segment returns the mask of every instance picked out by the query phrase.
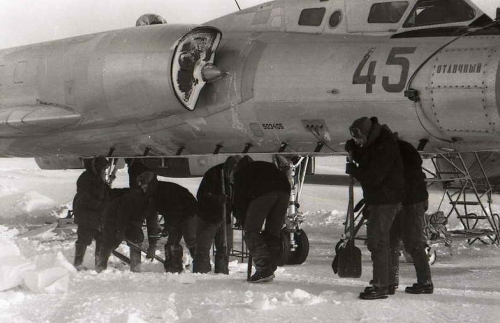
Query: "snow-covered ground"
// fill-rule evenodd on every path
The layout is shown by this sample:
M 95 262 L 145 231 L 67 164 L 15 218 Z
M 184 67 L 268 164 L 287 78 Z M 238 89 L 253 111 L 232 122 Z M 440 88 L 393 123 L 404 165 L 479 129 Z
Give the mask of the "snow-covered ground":
M 331 263 L 334 256 L 334 247 L 341 235 L 346 209 L 347 187 L 333 186 L 305 185 L 301 199 L 301 211 L 305 212 L 306 221 L 303 226 L 309 237 L 311 248 L 307 261 L 301 265 L 280 267 L 273 282 L 265 284 L 250 284 L 246 282 L 246 264 L 233 259 L 230 268 L 230 275 L 203 274 L 165 274 L 160 263 L 143 261 L 143 273 L 132 273 L 118 259 L 111 257 L 108 270 L 98 275 L 93 269 L 94 244 L 89 247 L 84 263 L 90 270 L 76 273 L 67 268 L 67 282 L 60 289 L 49 288 L 34 291 L 25 284 L 0 292 L 0 322 L 26 323 L 31 322 L 69 323 L 90 322 L 135 323 L 150 322 L 239 322 L 383 322 L 498 322 L 500 317 L 500 248 L 475 242 L 471 247 L 464 241 L 454 240 L 451 250 L 439 244 L 434 247 L 438 254 L 437 261 L 432 267 L 435 290 L 433 295 L 412 295 L 404 293 L 404 288 L 415 282 L 414 268 L 401 257 L 400 289 L 386 300 L 365 301 L 357 298 L 371 278 L 371 261 L 366 247 L 358 243 L 363 255 L 363 276 L 358 279 L 340 278 L 332 272 Z M 2 255 L 14 247 L 30 263 L 63 267 L 73 261 L 75 236 L 70 230 L 56 230 L 34 237 L 25 237 L 29 231 L 65 216 L 75 193 L 75 182 L 82 171 L 40 171 L 32 160 L 14 159 L 1 159 L 0 164 L 0 268 L 2 264 Z M 318 172 L 342 174 L 343 160 L 318 160 Z M 196 192 L 199 179 L 170 179 Z M 435 211 L 441 199 L 441 192 L 432 190 L 429 211 Z M 127 175 L 123 169 L 118 174 L 114 187 L 125 187 Z M 456 219 L 451 219 L 448 229 L 460 228 Z M 358 197 L 362 194 L 357 187 L 354 192 Z M 127 247 L 119 247 L 123 253 L 127 253 Z

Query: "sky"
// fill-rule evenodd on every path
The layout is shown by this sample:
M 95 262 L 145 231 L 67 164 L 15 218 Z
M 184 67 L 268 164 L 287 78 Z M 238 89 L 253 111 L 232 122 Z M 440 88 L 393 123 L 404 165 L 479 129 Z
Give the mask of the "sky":
M 89 270 L 76 272 L 72 266 L 76 236 L 74 225 L 43 232 L 39 228 L 44 224 L 65 216 L 76 190 L 75 182 L 82 170 L 40 170 L 32 159 L 0 159 L 0 323 L 253 323 L 314 323 L 318 322 L 367 323 L 393 322 L 404 323 L 499 323 L 500 286 L 498 271 L 500 267 L 500 250 L 498 246 L 476 243 L 471 246 L 462 238 L 454 238 L 450 249 L 442 243 L 431 243 L 438 256 L 431 268 L 435 288 L 433 295 L 412 295 L 404 292 L 405 286 L 411 286 L 416 280 L 414 266 L 400 256 L 400 285 L 395 294 L 384 300 L 367 301 L 357 298 L 372 277 L 370 254 L 362 241 L 356 241 L 356 246 L 361 250 L 363 271 L 361 278 L 341 278 L 332 271 L 331 264 L 335 254 L 334 247 L 340 239 L 346 214 L 347 186 L 305 184 L 299 203 L 305 219 L 301 227 L 309 237 L 309 255 L 303 264 L 279 267 L 273 283 L 251 284 L 246 282 L 246 263 L 237 258 L 231 258 L 229 275 L 213 274 L 192 274 L 188 266 L 181 275 L 165 273 L 161 262 L 143 260 L 141 273 L 133 273 L 114 256 L 110 257 L 107 271 L 97 274 L 94 268 L 95 244 L 88 246 L 84 264 Z M 344 171 L 344 158 L 319 158 L 316 165 L 318 174 L 337 174 Z M 200 178 L 178 179 L 160 178 L 179 183 L 195 194 Z M 443 191 L 430 190 L 429 212 L 437 211 Z M 113 187 L 124 187 L 128 181 L 126 169 L 118 171 Z M 448 230 L 461 228 L 456 216 L 451 216 L 448 225 Z M 164 237 L 158 245 L 157 256 L 164 257 Z M 499 210 L 498 195 L 494 195 L 493 210 Z M 123 243 L 117 250 L 128 255 L 128 247 Z M 356 201 L 361 197 L 360 187 L 356 186 L 354 192 Z M 443 210 L 448 213 L 450 205 L 443 202 Z M 235 232 L 236 240 L 241 239 L 241 232 Z
M 93 33 L 134 26 L 137 18 L 145 13 L 155 13 L 161 15 L 170 23 L 202 23 L 238 10 L 235 0 L 0 0 L 0 29 L 2 33 L 0 40 L 0 48 L 5 48 Z M 490 15 L 494 15 L 496 6 L 500 6 L 500 0 L 472 0 Z M 268 1 L 260 0 L 238 0 L 241 10 Z

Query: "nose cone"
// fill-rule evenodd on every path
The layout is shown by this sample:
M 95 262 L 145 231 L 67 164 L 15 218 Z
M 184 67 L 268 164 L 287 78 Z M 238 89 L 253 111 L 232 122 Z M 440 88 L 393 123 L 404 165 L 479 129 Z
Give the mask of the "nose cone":
M 218 67 L 213 64 L 209 63 L 208 63 L 203 66 L 203 67 L 201 72 L 203 80 L 208 83 L 217 81 L 218 80 L 227 74 L 227 73 L 221 71 Z

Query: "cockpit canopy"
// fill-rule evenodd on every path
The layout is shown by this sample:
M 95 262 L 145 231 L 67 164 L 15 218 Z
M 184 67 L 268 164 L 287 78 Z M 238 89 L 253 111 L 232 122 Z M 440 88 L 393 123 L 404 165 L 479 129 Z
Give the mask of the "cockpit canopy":
M 491 20 L 470 0 L 308 0 L 276 0 L 238 12 L 209 23 L 214 25 L 224 30 L 238 29 L 258 31 L 280 31 L 319 34 L 344 34 L 348 33 L 373 34 L 391 34 L 415 30 L 427 29 L 439 27 L 461 27 L 468 26 L 480 18 Z
M 403 28 L 419 27 L 433 25 L 468 22 L 472 20 L 476 17 L 476 11 L 466 2 L 462 0 L 419 0 L 409 13 L 403 24 Z

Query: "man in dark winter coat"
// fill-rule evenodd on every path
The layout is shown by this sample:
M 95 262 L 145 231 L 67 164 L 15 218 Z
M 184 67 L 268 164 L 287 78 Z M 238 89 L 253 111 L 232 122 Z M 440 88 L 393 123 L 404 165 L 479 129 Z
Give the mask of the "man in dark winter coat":
M 114 199 L 106 210 L 103 222 L 103 236 L 97 264 L 96 271 L 100 272 L 106 269 L 109 257 L 112 251 L 118 247 L 123 240 L 127 240 L 139 245 L 141 245 L 144 239 L 143 229 L 142 228 L 144 220 L 146 220 L 149 244 L 148 253 L 154 255 L 156 248 L 158 237 L 158 220 L 156 212 L 151 212 L 152 205 L 148 203 L 147 192 L 143 193 L 140 189 L 123 189 L 121 196 Z M 141 256 L 141 250 L 129 245 L 130 249 L 130 270 L 134 272 L 140 272 Z
M 154 173 L 149 171 L 143 173 L 138 176 L 137 181 L 143 192 L 147 191 L 155 210 L 163 216 L 165 228 L 168 233 L 168 238 L 165 247 L 165 260 L 164 267 L 167 272 L 180 273 L 183 269 L 182 259 L 183 253 L 183 249 L 180 243 L 182 237 L 191 255 L 195 255 L 197 202 L 194 196 L 185 188 L 175 183 L 169 182 L 158 181 Z
M 275 277 L 274 272 L 277 267 L 277 259 L 281 248 L 280 232 L 284 224 L 286 213 L 289 203 L 291 187 L 286 175 L 282 172 L 272 163 L 261 161 L 252 161 L 249 157 L 245 157 L 238 162 L 234 172 L 234 188 L 233 213 L 238 222 L 243 226 L 244 234 L 244 239 L 249 251 L 253 258 L 256 269 L 255 274 L 251 276 L 250 283 L 256 283 L 270 281 Z M 265 221 L 265 229 L 261 230 Z
M 205 173 L 198 190 L 197 195 L 199 210 L 197 222 L 196 243 L 196 252 L 193 262 L 193 272 L 198 273 L 205 273 L 210 272 L 211 268 L 210 261 L 210 252 L 212 244 L 215 242 L 215 273 L 219 273 L 228 274 L 229 251 L 232 247 L 233 234 L 231 217 L 232 205 L 231 201 L 232 191 L 229 176 L 232 169 L 241 158 L 238 156 L 229 156 L 225 163 L 217 165 L 211 168 Z M 223 224 L 223 219 L 224 213 L 226 222 Z M 224 240 L 224 230 L 226 233 L 226 240 Z
M 101 219 L 107 206 L 108 206 L 110 197 L 110 188 L 105 179 L 106 169 L 109 165 L 107 159 L 102 156 L 84 160 L 85 171 L 80 176 L 77 181 L 77 192 L 73 201 L 73 211 L 75 218 L 75 222 L 78 226 L 77 233 L 78 237 L 75 246 L 75 251 L 74 266 L 79 270 L 84 268 L 82 265 L 87 246 L 91 244 L 94 239 L 96 240 L 96 262 L 97 260 L 97 254 L 100 247 Z
M 345 148 L 352 158 L 352 162 L 348 163 L 346 167 L 346 173 L 351 175 L 360 182 L 363 192 L 363 197 L 368 206 L 369 218 L 367 228 L 367 244 L 373 263 L 373 285 L 366 288 L 359 296 L 363 299 L 372 299 L 387 298 L 388 290 L 389 245 L 390 241 L 389 232 L 396 214 L 400 207 L 404 197 L 404 189 L 403 168 L 398 143 L 388 128 L 384 127 L 368 118 L 364 117 L 355 120 L 349 130 L 353 138 L 347 141 Z
M 402 237 L 405 249 L 412 257 L 417 276 L 417 282 L 410 287 L 405 288 L 407 293 L 420 294 L 429 294 L 433 293 L 433 286 L 428 258 L 425 250 L 426 246 L 426 239 L 424 235 L 423 227 L 425 212 L 428 207 L 428 193 L 425 179 L 425 175 L 422 170 L 422 160 L 417 150 L 409 143 L 402 140 L 398 141 L 404 169 L 405 191 L 406 194 L 401 211 L 398 213 L 391 229 L 391 242 L 389 276 L 389 286 L 395 286 L 394 290 L 399 285 L 399 257 L 400 251 L 399 244 Z

